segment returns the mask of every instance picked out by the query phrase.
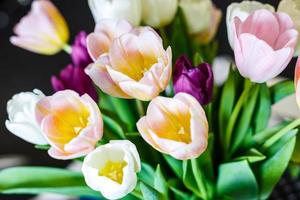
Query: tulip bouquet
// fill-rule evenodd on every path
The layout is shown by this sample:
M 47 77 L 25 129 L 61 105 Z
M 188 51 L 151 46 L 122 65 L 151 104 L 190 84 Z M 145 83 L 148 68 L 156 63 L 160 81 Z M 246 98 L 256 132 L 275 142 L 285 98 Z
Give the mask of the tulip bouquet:
M 297 136 L 300 119 L 286 119 L 274 125 L 269 123 L 272 105 L 295 92 L 300 106 L 300 60 L 297 64 L 295 72 L 295 83 L 285 80 L 270 86 L 266 82 L 280 74 L 287 66 L 297 50 L 300 9 L 296 0 L 282 0 L 277 10 L 272 6 L 253 1 L 230 4 L 226 15 L 228 38 L 234 53 L 235 62 L 225 63 L 217 57 L 218 42 L 214 39 L 222 13 L 208 0 L 88 0 L 96 25 L 93 33 L 80 32 L 71 46 L 67 44 L 69 37 L 68 26 L 57 8 L 48 0 L 35 0 L 30 11 L 16 26 L 10 43 L 39 54 L 52 55 L 64 49 L 70 55 L 72 62 L 60 74 L 50 77 L 55 93 L 48 96 L 38 89 L 17 94 L 7 103 L 8 119 L 5 123 L 8 130 L 25 141 L 35 144 L 35 148 L 46 150 L 52 158 L 62 160 L 73 160 L 82 166 L 80 171 L 47 167 L 14 167 L 0 171 L 0 192 L 7 194 L 30 194 L 53 193 L 97 199 L 205 199 L 267 199 L 289 165 L 300 162 L 300 141 Z

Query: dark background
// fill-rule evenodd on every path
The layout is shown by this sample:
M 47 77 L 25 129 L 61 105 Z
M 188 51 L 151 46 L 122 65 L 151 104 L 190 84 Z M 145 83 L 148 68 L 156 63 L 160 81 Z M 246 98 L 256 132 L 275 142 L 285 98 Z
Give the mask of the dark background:
M 50 81 L 50 76 L 56 74 L 70 62 L 69 56 L 63 52 L 53 56 L 45 56 L 33 53 L 14 46 L 9 43 L 9 38 L 12 34 L 12 27 L 27 13 L 30 8 L 30 0 L 0 0 L 0 89 L 1 93 L 0 110 L 0 155 L 7 155 L 16 154 L 25 155 L 29 160 L 29 164 L 40 165 L 65 165 L 67 162 L 57 161 L 51 158 L 43 151 L 34 149 L 32 145 L 23 141 L 7 131 L 4 124 L 7 117 L 6 110 L 6 103 L 13 95 L 22 91 L 31 91 L 35 88 L 41 89 L 46 94 L 51 94 L 52 92 Z M 94 21 L 88 7 L 87 0 L 53 0 L 54 4 L 59 8 L 68 23 L 71 35 L 71 43 L 75 34 L 81 30 L 92 31 L 94 27 Z M 217 37 L 219 44 L 219 54 L 227 54 L 231 55 L 232 53 L 227 40 L 226 23 L 225 25 L 226 7 L 233 1 L 225 0 L 215 0 L 214 2 L 218 8 L 223 9 L 223 19 Z M 294 64 L 291 64 L 284 73 L 285 76 L 293 77 Z M 262 2 L 273 4 L 277 7 L 279 1 L 270 0 Z

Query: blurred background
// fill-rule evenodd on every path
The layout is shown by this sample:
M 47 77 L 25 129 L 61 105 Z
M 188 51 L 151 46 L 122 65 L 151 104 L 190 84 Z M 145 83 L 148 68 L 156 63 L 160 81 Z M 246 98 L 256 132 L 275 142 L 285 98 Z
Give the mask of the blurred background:
M 63 52 L 53 56 L 45 56 L 33 53 L 14 46 L 9 43 L 9 38 L 12 34 L 13 26 L 29 11 L 32 0 L 0 0 L 0 88 L 1 93 L 0 110 L 0 169 L 5 167 L 9 164 L 45 165 L 56 166 L 64 166 L 68 164 L 67 162 L 54 160 L 41 150 L 36 149 L 30 144 L 23 141 L 6 130 L 5 125 L 5 121 L 7 117 L 6 110 L 6 103 L 14 94 L 24 91 L 32 91 L 35 87 L 41 90 L 46 94 L 51 95 L 52 91 L 50 80 L 51 75 L 56 74 L 70 62 L 69 56 Z M 74 37 L 80 30 L 84 30 L 88 32 L 92 31 L 94 27 L 94 21 L 88 6 L 87 0 L 53 0 L 53 2 L 58 8 L 66 19 L 70 30 L 71 36 L 70 44 Z M 226 25 L 225 20 L 227 6 L 234 1 L 226 0 L 214 0 L 215 5 L 223 10 L 223 16 L 217 37 L 219 44 L 219 50 L 218 54 L 223 55 L 232 55 L 232 51 L 229 46 L 227 39 Z M 283 72 L 283 76 L 293 78 L 293 73 L 295 60 L 293 60 L 288 68 Z M 279 0 L 265 0 L 260 2 L 272 4 L 277 7 Z M 9 198 L 0 196 L 0 199 L 4 199 Z M 9 155 L 11 159 L 4 159 Z

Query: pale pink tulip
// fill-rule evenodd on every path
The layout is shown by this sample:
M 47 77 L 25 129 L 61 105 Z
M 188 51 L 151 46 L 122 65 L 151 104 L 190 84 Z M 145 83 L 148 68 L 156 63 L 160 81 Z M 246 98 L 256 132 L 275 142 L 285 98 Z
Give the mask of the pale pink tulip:
M 161 39 L 157 33 L 150 27 L 133 28 L 129 33 L 124 33 L 113 40 L 107 39 L 99 39 L 98 51 L 93 48 L 89 49 L 94 58 L 99 56 L 97 60 L 86 69 L 86 72 L 101 90 L 110 95 L 123 98 L 134 98 L 146 101 L 150 100 L 157 96 L 166 88 L 171 76 L 172 54 L 170 46 L 167 50 L 164 50 Z
M 87 154 L 93 150 L 98 140 L 102 139 L 103 127 L 102 116 L 96 103 L 87 94 L 80 96 L 76 92 L 69 90 L 56 92 L 54 95 L 42 98 L 37 104 L 36 109 L 36 118 L 41 127 L 43 133 L 51 146 L 48 152 L 49 155 L 57 159 L 71 159 L 83 156 Z
M 299 109 L 300 107 L 300 59 L 298 56 L 298 58 L 295 69 L 294 80 L 295 85 L 296 99 Z
M 201 154 L 206 150 L 208 137 L 208 122 L 204 111 L 199 103 L 194 97 L 186 93 L 179 93 L 173 98 L 157 97 L 151 101 L 148 107 L 146 116 L 142 117 L 137 123 L 137 127 L 139 132 L 146 142 L 150 144 L 154 148 L 163 153 L 168 154 L 177 159 L 184 160 L 198 157 Z
M 49 55 L 54 54 L 64 48 L 69 37 L 69 31 L 65 20 L 56 7 L 50 1 L 46 0 L 37 0 L 32 3 L 31 11 L 25 16 L 21 20 L 14 29 L 16 36 L 12 36 L 10 39 L 11 43 L 15 45 L 33 52 L 43 54 Z
M 235 35 L 234 48 L 235 59 L 237 67 L 242 76 L 248 78 L 253 82 L 262 83 L 275 77 L 281 73 L 287 66 L 293 55 L 297 41 L 298 33 L 294 27 L 293 21 L 291 19 L 287 14 L 281 13 L 276 13 L 262 9 L 253 12 L 243 21 L 237 17 L 234 18 L 234 31 Z

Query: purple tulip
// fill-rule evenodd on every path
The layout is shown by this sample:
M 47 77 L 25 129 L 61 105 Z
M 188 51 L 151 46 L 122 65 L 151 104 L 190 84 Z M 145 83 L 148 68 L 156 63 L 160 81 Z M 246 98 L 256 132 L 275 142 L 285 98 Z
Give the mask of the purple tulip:
M 72 46 L 72 50 L 71 55 L 72 61 L 75 67 L 80 67 L 84 68 L 89 64 L 93 61 L 92 60 L 87 50 L 86 41 L 87 34 L 83 31 L 80 31 L 77 35 L 75 39 L 74 43 Z
M 97 103 L 98 99 L 98 95 L 94 86 L 91 79 L 85 74 L 84 69 L 84 68 L 79 67 L 75 67 L 70 64 L 66 68 L 61 71 L 59 77 L 55 76 L 52 76 L 51 79 L 52 86 L 55 91 L 65 90 L 66 89 L 70 89 L 75 91 L 82 95 L 86 93 L 90 95 Z
M 213 88 L 213 74 L 211 66 L 207 63 L 202 63 L 196 67 L 192 66 L 191 62 L 187 57 L 183 55 L 178 58 L 176 62 L 173 77 L 173 84 L 175 93 L 184 92 L 189 94 L 195 97 L 200 103 L 202 105 L 208 104 L 211 101 Z

